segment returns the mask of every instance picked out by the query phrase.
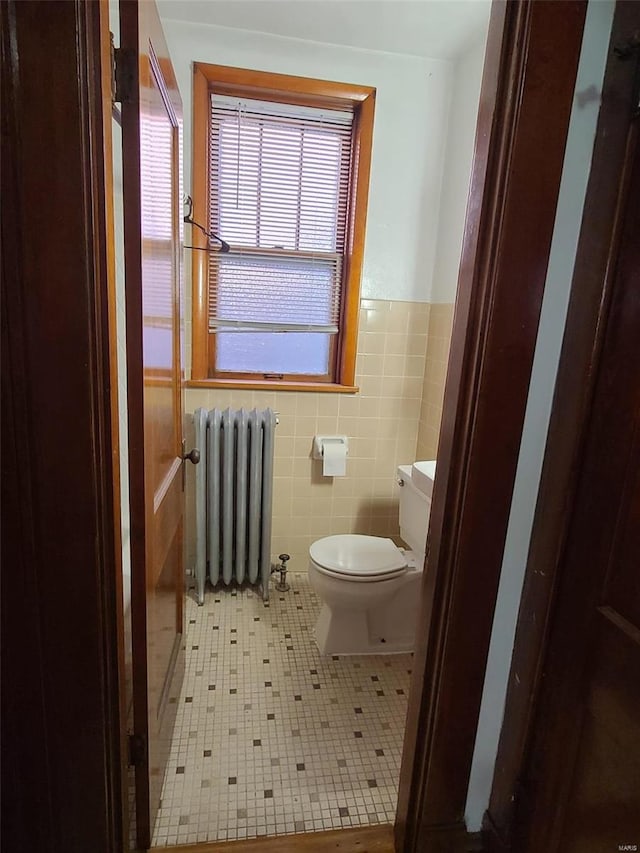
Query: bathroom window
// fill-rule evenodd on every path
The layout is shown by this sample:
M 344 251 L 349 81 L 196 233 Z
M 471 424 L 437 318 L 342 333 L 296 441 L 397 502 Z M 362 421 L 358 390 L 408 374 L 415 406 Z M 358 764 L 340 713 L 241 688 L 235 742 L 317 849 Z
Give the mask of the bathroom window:
M 354 390 L 356 343 L 375 89 L 208 65 L 194 65 L 194 108 L 193 217 L 230 246 L 227 252 L 207 251 L 217 246 L 194 228 L 192 381 L 233 387 L 237 385 L 301 389 Z

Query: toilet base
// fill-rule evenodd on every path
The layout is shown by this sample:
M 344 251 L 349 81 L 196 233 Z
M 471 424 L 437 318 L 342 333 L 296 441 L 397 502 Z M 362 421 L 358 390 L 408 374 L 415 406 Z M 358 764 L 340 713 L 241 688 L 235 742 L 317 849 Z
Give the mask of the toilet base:
M 405 622 L 405 636 L 393 638 L 389 635 L 387 614 L 383 610 L 362 611 L 331 609 L 323 603 L 314 631 L 314 639 L 322 655 L 376 655 L 412 652 L 414 648 L 415 632 L 415 621 L 407 627 Z

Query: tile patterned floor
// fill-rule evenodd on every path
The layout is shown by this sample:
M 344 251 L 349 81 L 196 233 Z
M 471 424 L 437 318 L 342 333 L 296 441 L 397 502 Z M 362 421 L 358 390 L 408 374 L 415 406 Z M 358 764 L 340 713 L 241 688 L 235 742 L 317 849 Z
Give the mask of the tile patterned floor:
M 254 590 L 208 591 L 203 608 L 187 599 L 187 667 L 153 845 L 226 840 L 393 822 L 395 813 L 400 762 L 412 661 L 411 655 L 322 658 L 311 637 L 319 606 L 305 576 L 290 573 L 291 591 L 281 594 L 273 589 L 267 607 Z

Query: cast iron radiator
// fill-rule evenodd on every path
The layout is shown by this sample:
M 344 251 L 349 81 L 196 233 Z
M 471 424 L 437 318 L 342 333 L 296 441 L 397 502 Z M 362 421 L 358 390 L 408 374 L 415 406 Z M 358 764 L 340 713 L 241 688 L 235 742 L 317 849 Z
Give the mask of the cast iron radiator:
M 276 415 L 270 408 L 262 411 L 206 409 L 198 408 L 194 414 L 196 447 L 201 451 L 200 463 L 196 467 L 196 550 L 195 575 L 198 603 L 203 604 L 207 574 L 212 585 L 249 582 L 262 585 L 262 598 L 267 601 L 271 568 L 271 542 L 274 446 Z

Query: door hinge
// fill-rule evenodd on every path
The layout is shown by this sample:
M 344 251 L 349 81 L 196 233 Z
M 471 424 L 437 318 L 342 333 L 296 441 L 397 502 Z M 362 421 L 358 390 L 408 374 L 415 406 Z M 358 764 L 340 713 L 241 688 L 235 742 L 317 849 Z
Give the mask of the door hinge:
M 137 64 L 137 56 L 135 50 L 128 48 L 115 48 L 113 45 L 113 34 L 112 38 L 112 102 L 127 103 L 133 101 L 133 95 L 136 82 Z
M 147 743 L 145 735 L 135 734 L 129 734 L 128 739 L 128 765 L 136 767 L 142 765 L 145 760 L 147 752 Z

